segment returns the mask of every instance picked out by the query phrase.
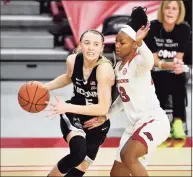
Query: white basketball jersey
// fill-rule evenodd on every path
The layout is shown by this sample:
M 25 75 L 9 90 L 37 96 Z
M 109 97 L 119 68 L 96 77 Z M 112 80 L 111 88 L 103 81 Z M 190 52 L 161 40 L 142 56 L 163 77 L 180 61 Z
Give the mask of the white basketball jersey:
M 119 92 L 119 96 L 122 101 L 122 105 L 124 110 L 128 117 L 131 123 L 134 124 L 137 120 L 141 119 L 144 115 L 148 115 L 155 109 L 160 108 L 160 106 L 159 102 L 155 93 L 155 89 L 151 75 L 150 71 L 144 71 L 143 69 L 143 65 L 142 63 L 144 60 L 141 55 L 138 52 L 131 61 L 127 63 L 120 70 L 121 61 L 117 63 L 115 70 L 117 86 Z

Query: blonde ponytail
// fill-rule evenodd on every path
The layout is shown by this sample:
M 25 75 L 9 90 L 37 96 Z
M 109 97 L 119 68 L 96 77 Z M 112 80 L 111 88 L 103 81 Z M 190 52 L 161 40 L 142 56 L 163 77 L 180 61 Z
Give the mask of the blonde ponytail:
M 78 54 L 81 53 L 80 45 L 78 45 L 77 48 L 74 49 L 72 53 L 74 54 Z
M 95 66 L 105 63 L 109 63 L 113 66 L 112 62 L 104 56 L 102 55 L 101 54 L 101 59 L 96 62 Z

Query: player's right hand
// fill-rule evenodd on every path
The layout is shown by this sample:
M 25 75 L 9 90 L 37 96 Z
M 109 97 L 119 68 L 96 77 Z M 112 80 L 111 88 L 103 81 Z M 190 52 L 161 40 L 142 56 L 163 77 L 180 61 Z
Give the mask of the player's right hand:
M 84 126 L 83 127 L 88 129 L 89 130 L 97 127 L 103 124 L 106 120 L 106 116 L 102 116 L 98 117 L 95 117 L 85 122 L 84 121 Z

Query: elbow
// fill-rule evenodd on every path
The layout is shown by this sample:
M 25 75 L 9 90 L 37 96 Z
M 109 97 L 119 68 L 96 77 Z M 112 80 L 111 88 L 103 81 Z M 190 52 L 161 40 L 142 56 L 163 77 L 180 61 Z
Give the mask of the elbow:
M 103 116 L 107 114 L 108 114 L 109 110 L 109 107 L 103 106 L 100 110 L 99 108 L 100 112 L 99 110 L 99 116 Z
M 105 115 L 109 113 L 110 106 L 106 107 L 103 111 L 103 114 L 101 115 Z
M 148 67 L 147 65 L 148 70 L 152 70 L 154 66 L 155 62 L 154 61 L 154 56 L 152 54 L 149 58 Z
M 150 65 L 150 70 L 152 70 L 155 64 L 154 57 L 152 54 Z
M 101 115 L 102 116 L 107 115 L 108 114 L 108 110 L 104 110 Z

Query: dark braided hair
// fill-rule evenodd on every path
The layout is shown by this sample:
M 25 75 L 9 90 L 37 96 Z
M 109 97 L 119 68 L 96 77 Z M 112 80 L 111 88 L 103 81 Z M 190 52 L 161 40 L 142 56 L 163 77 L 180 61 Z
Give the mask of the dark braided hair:
M 133 28 L 136 32 L 144 25 L 146 26 L 148 21 L 148 19 L 146 13 L 147 9 L 145 6 L 144 8 L 140 6 L 136 7 L 135 6 L 132 10 L 131 17 L 131 19 L 127 24 Z

